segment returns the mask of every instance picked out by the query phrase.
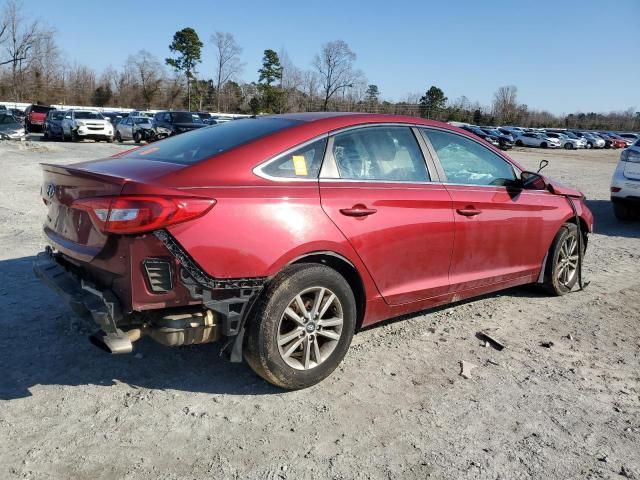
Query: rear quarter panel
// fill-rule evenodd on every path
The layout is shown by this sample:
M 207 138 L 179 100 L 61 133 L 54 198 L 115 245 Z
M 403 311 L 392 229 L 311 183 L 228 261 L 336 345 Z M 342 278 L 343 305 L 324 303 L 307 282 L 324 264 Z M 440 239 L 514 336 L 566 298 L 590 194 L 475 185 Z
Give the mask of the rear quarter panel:
M 217 203 L 206 216 L 194 221 L 172 226 L 168 230 L 201 267 L 210 275 L 217 278 L 269 277 L 277 273 L 289 263 L 309 253 L 328 251 L 340 255 L 353 264 L 360 274 L 368 298 L 379 295 L 364 266 L 346 239 L 321 209 L 318 184 L 311 182 L 303 185 L 282 184 L 265 187 L 216 187 L 187 190 L 193 194 L 215 198 Z

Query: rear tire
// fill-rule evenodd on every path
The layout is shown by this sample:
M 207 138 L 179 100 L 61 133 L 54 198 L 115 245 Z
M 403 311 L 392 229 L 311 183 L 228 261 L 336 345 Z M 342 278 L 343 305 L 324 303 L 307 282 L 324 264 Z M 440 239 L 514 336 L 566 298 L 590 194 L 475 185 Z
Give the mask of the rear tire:
M 244 358 L 256 373 L 271 384 L 287 389 L 301 389 L 317 384 L 331 374 L 343 359 L 350 345 L 356 327 L 356 305 L 353 293 L 347 281 L 336 271 L 324 265 L 300 264 L 287 267 L 272 280 L 261 295 L 250 319 L 245 334 Z M 314 312 L 319 312 L 320 316 L 314 316 Z
M 122 143 L 123 141 L 123 140 L 119 131 L 116 131 L 115 138 L 118 143 Z
M 138 144 L 141 142 L 142 138 L 140 132 L 135 132 L 133 135 L 133 139 L 136 144 Z
M 541 148 L 545 148 L 545 150 L 548 146 L 549 145 L 545 142 L 542 142 L 540 145 Z
M 567 142 L 566 144 L 565 142 L 564 148 L 568 150 L 572 150 L 574 148 L 572 143 Z
M 615 217 L 619 220 L 624 221 L 630 221 L 638 219 L 639 215 L 640 215 L 640 211 L 634 209 L 628 205 L 620 203 L 613 203 L 613 209 Z
M 593 143 L 589 142 L 587 142 L 586 147 L 588 149 L 592 149 L 593 147 Z
M 543 287 L 550 294 L 556 296 L 560 296 L 570 292 L 575 285 L 578 279 L 578 258 L 577 254 L 578 250 L 578 230 L 576 225 L 572 223 L 564 223 L 555 237 L 547 257 Z M 583 243 L 583 253 L 584 251 L 584 241 Z

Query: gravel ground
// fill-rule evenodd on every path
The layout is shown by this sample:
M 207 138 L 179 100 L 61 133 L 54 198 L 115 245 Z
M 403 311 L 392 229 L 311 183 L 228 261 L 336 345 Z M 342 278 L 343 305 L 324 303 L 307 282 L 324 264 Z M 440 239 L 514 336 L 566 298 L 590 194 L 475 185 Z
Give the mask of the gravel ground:
M 517 150 L 511 155 L 532 169 L 542 157 L 552 161 L 544 172 L 585 192 L 596 218 L 597 233 L 591 236 L 586 263 L 587 290 L 549 299 L 532 288 L 518 288 L 370 328 L 357 335 L 345 361 L 331 377 L 314 388 L 290 393 L 268 386 L 246 367 L 220 360 L 215 344 L 169 350 L 145 339 L 136 346 L 136 355 L 108 356 L 95 349 L 57 298 L 34 278 L 30 266 L 34 255 L 44 247 L 40 226 L 45 210 L 39 198 L 39 161 L 67 163 L 106 155 L 129 147 L 94 143 L 68 144 L 36 142 L 17 144 L 0 143 L 0 242 L 0 273 L 5 281 L 0 287 L 0 370 L 0 478 L 56 479 L 345 478 L 633 478 L 640 479 L 640 276 L 640 224 L 621 224 L 613 218 L 608 198 L 609 181 L 619 153 L 610 151 L 565 151 Z M 501 352 L 485 346 L 474 335 L 480 330 L 490 331 L 508 346 Z M 459 375 L 461 360 L 475 365 L 468 379 Z

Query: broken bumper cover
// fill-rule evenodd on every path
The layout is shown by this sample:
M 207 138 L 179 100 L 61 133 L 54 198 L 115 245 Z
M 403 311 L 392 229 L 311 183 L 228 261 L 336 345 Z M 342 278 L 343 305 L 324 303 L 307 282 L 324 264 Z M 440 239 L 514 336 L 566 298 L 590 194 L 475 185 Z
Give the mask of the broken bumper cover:
M 117 327 L 117 323 L 122 317 L 119 301 L 109 290 L 100 291 L 93 286 L 79 279 L 65 268 L 61 263 L 57 261 L 56 256 L 48 246 L 45 251 L 38 254 L 33 264 L 33 269 L 36 276 L 61 297 L 74 312 L 80 316 L 92 318 L 101 331 L 98 335 L 100 341 L 106 345 L 112 353 L 130 353 L 132 349 L 132 344 L 127 334 Z

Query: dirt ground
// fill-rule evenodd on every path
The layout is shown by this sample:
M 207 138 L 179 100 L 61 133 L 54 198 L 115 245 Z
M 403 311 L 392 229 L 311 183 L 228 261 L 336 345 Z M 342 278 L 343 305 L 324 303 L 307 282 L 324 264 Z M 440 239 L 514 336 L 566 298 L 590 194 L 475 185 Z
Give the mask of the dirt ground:
M 151 479 L 254 478 L 258 479 L 355 478 L 411 479 L 416 478 L 486 479 L 549 478 L 640 478 L 640 224 L 620 224 L 612 215 L 608 194 L 609 182 L 620 152 L 518 150 L 511 155 L 532 169 L 543 157 L 551 162 L 544 172 L 585 192 L 596 218 L 596 233 L 590 237 L 585 276 L 592 282 L 585 291 L 552 299 L 531 288 L 518 288 L 377 326 L 357 334 L 345 361 L 331 377 L 311 389 L 290 393 L 268 386 L 245 365 L 231 364 L 218 358 L 218 347 L 209 345 L 170 350 L 145 339 L 136 345 L 136 355 L 108 356 L 91 345 L 64 306 L 31 273 L 31 261 L 45 245 L 39 228 L 46 209 L 39 198 L 40 176 L 38 161 L 65 163 L 104 156 L 128 147 L 118 145 L 29 142 L 25 144 L 0 144 L 0 295 L 0 479 Z M 485 346 L 474 335 L 480 330 L 489 330 L 508 346 L 501 352 Z M 461 360 L 475 365 L 468 380 L 459 375 Z

